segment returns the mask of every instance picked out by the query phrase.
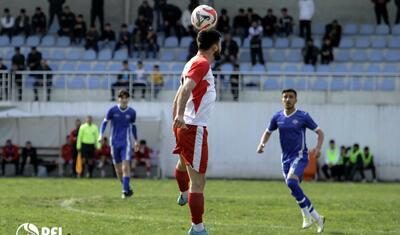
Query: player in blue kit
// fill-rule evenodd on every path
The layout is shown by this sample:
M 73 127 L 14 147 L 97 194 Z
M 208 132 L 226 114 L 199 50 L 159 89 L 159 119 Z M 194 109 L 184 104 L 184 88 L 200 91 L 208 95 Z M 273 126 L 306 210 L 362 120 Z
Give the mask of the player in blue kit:
M 297 94 L 295 90 L 291 89 L 282 91 L 282 102 L 285 109 L 274 114 L 267 128 L 262 137 L 257 150 L 258 153 L 263 153 L 265 145 L 268 141 L 273 131 L 279 128 L 279 134 L 282 151 L 282 168 L 286 183 L 290 190 L 292 195 L 300 206 L 303 217 L 303 229 L 309 228 L 314 222 L 317 222 L 317 232 L 321 233 L 324 229 L 325 218 L 317 213 L 308 197 L 304 193 L 300 187 L 299 183 L 301 182 L 304 171 L 308 163 L 308 153 L 305 134 L 307 128 L 317 133 L 318 138 L 316 147 L 312 150 L 313 154 L 320 152 L 324 137 L 324 133 L 313 120 L 308 113 L 294 108 L 297 101 Z
M 114 166 L 118 179 L 121 181 L 123 190 L 122 191 L 122 199 L 127 198 L 134 195 L 129 183 L 131 175 L 130 168 L 130 164 L 132 153 L 132 134 L 135 141 L 134 149 L 138 149 L 137 136 L 137 129 L 135 124 L 136 118 L 136 111 L 132 108 L 128 106 L 129 98 L 130 96 L 128 91 L 124 90 L 120 90 L 118 96 L 118 103 L 120 104 L 114 106 L 109 109 L 104 120 L 101 124 L 99 142 L 103 137 L 108 121 L 111 121 L 111 138 L 110 136 L 111 153 Z

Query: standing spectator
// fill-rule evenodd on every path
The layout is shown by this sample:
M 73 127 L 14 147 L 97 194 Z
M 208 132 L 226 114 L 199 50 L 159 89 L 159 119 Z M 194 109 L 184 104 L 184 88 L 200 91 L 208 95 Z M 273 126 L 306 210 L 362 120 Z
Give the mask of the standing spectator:
M 139 6 L 138 10 L 137 15 L 142 15 L 149 21 L 149 25 L 152 25 L 153 23 L 153 10 L 151 6 L 149 4 L 147 0 L 144 0 L 140 6 Z
M 15 21 L 14 17 L 12 17 L 9 9 L 7 8 L 5 8 L 3 17 L 1 17 L 1 30 L 0 35 L 6 35 L 10 37 L 10 38 L 13 36 L 14 32 Z
M 321 49 L 321 64 L 330 64 L 334 59 L 333 51 L 333 47 L 332 47 L 330 38 L 325 38 Z
M 69 135 L 67 135 L 65 144 L 61 147 L 60 153 L 60 157 L 62 161 L 63 170 L 64 176 L 68 176 L 73 174 L 74 170 L 73 168 L 75 167 L 73 164 L 73 144 L 71 140 Z
M 117 80 L 116 82 L 112 84 L 111 91 L 111 101 L 115 101 L 115 89 L 126 88 L 124 89 L 130 90 L 128 89 L 129 85 L 129 71 L 130 73 L 129 65 L 127 60 L 124 60 L 122 63 L 123 68 L 121 73 L 117 75 Z
M 279 31 L 279 35 L 282 36 L 288 37 L 289 36 L 293 33 L 293 28 L 294 22 L 293 17 L 288 14 L 288 12 L 287 8 L 282 8 L 281 11 L 282 16 L 281 17 L 279 20 L 279 27 L 278 25 Z
M 148 30 L 150 25 L 148 20 L 146 19 L 144 15 L 139 15 L 138 19 L 135 22 L 135 26 L 133 30 L 133 48 L 134 52 L 136 49 L 137 53 L 137 57 L 140 58 L 140 56 L 141 52 L 145 49 L 146 39 L 148 34 Z
M 155 31 L 154 32 L 153 27 L 149 27 L 148 34 L 147 32 L 146 45 L 146 52 L 145 56 L 147 59 L 150 52 L 151 52 L 153 56 L 152 56 L 154 60 L 156 58 L 159 47 L 157 43 L 157 35 Z
M 85 165 L 87 165 L 88 170 L 86 175 L 89 179 L 92 177 L 95 164 L 95 150 L 100 148 L 100 143 L 98 142 L 99 130 L 97 126 L 93 122 L 92 116 L 86 116 L 86 122 L 79 129 L 77 140 L 77 150 L 81 153 L 82 161 L 82 176 L 84 173 Z
M 153 84 L 154 92 L 154 98 L 157 99 L 158 99 L 158 95 L 164 84 L 163 77 L 163 76 L 160 72 L 159 65 L 155 64 L 153 67 L 153 71 L 151 75 L 151 79 Z
M 61 25 L 61 20 L 63 4 L 65 3 L 65 0 L 48 0 L 49 2 L 49 22 L 48 27 L 50 28 L 53 22 L 55 14 L 56 15 L 57 15 L 59 25 L 60 23 Z
M 186 59 L 188 61 L 194 56 L 197 54 L 198 50 L 198 46 L 196 40 L 196 39 L 194 36 L 193 39 L 190 44 L 188 48 L 188 55 Z
M 156 20 L 156 31 L 159 32 L 163 31 L 163 11 L 165 7 L 166 3 L 166 0 L 154 0 L 154 9 Z
M 91 3 L 91 10 L 90 15 L 91 19 L 90 24 L 91 27 L 95 27 L 95 22 L 97 17 L 99 18 L 100 24 L 100 29 L 102 33 L 104 30 L 104 0 L 92 0 Z
M 19 158 L 18 148 L 17 146 L 13 144 L 11 140 L 7 140 L 6 143 L 7 144 L 3 147 L 2 160 L 2 174 L 4 177 L 5 173 L 5 168 L 6 164 L 14 164 L 15 168 L 15 176 L 17 176 L 19 171 L 18 172 Z
M 349 171 L 347 175 L 350 178 L 348 179 L 354 181 L 354 177 L 357 172 L 359 172 L 363 180 L 365 177 L 363 171 L 363 162 L 362 157 L 363 153 L 361 149 L 359 148 L 359 144 L 355 143 L 357 144 L 354 144 L 352 149 L 350 150 L 349 167 L 348 169 Z
M 46 30 L 46 16 L 42 11 L 40 7 L 36 7 L 35 13 L 32 17 L 32 28 L 33 34 L 45 34 Z
M 318 59 L 319 51 L 319 50 L 314 44 L 313 38 L 312 40 L 311 38 L 307 40 L 307 44 L 306 45 L 302 50 L 303 58 L 305 64 L 310 64 L 314 66 L 315 66 Z
M 30 32 L 30 23 L 29 18 L 26 14 L 26 10 L 25 9 L 21 9 L 20 11 L 20 15 L 16 18 L 15 23 L 15 35 L 17 35 L 21 33 L 24 33 L 26 37 L 29 36 Z
M 262 41 L 261 41 L 263 33 L 263 29 L 261 25 L 259 25 L 258 21 L 254 21 L 253 20 L 252 25 L 249 29 L 249 31 L 251 54 L 252 65 L 254 65 L 258 62 L 256 57 L 258 57 L 260 64 L 264 64 L 263 54 L 262 47 Z
M 339 24 L 337 20 L 334 20 L 333 22 L 325 26 L 325 33 L 324 38 L 330 38 L 332 46 L 334 47 L 338 47 L 340 43 L 342 32 L 342 28 L 340 24 Z
M 397 8 L 396 15 L 395 24 L 399 24 L 400 22 L 400 0 L 395 0 L 396 8 Z
M 111 25 L 110 23 L 107 23 L 106 22 L 104 31 L 102 32 L 100 40 L 101 40 L 101 48 L 109 47 L 114 48 L 115 44 L 116 36 L 114 31 L 112 30 Z
M 69 135 L 70 141 L 72 145 L 73 149 L 72 160 L 72 170 L 73 176 L 76 176 L 76 162 L 78 153 L 77 146 L 77 139 L 79 131 L 81 125 L 81 121 L 80 119 L 76 119 L 75 122 L 75 128 L 72 130 L 71 131 Z
M 85 37 L 87 28 L 86 27 L 86 23 L 84 22 L 83 15 L 82 16 L 81 14 L 76 17 L 76 20 L 73 31 L 73 40 L 71 40 L 75 43 L 80 44 L 83 38 Z
M 277 22 L 277 18 L 273 13 L 273 11 L 270 7 L 267 11 L 267 15 L 262 19 L 262 25 L 264 29 L 264 35 L 269 37 L 273 37 L 275 33 Z
M 144 69 L 143 62 L 139 60 L 137 63 L 137 67 L 134 73 L 133 84 L 132 98 L 134 98 L 135 89 L 136 90 L 141 90 L 142 92 L 142 100 L 146 99 L 145 98 L 147 86 L 147 80 L 146 73 Z
M 47 95 L 46 93 L 47 99 L 47 101 L 50 101 L 51 97 L 52 79 L 52 74 L 43 73 L 35 77 L 36 79 L 34 85 L 33 83 L 34 91 L 35 101 L 38 101 L 39 100 L 38 93 L 38 88 L 42 88 L 47 90 Z M 43 59 L 40 61 L 40 65 L 38 69 L 36 70 L 43 71 L 51 71 L 51 69 L 48 64 L 47 62 L 48 61 Z M 46 83 L 46 89 L 44 86 Z
M 15 54 L 12 58 L 12 72 L 16 73 L 14 72 L 25 70 L 25 57 L 24 55 L 20 53 L 20 49 L 19 47 L 15 47 Z M 16 74 L 15 77 L 15 82 L 16 88 L 18 92 L 18 99 L 19 101 L 22 100 L 22 75 L 20 74 Z
M 180 41 L 182 34 L 180 19 L 182 14 L 180 8 L 172 4 L 166 4 L 163 10 L 164 30 L 166 38 L 167 37 L 171 36 L 171 30 L 174 30 L 175 34 L 178 39 L 178 41 Z
M 144 164 L 146 168 L 146 176 L 149 177 L 151 176 L 151 166 L 150 153 L 150 149 L 148 148 L 145 140 L 140 140 L 139 148 L 134 154 L 134 158 L 132 164 L 132 176 L 133 174 L 134 176 L 136 167 L 140 164 Z
M 119 50 L 122 46 L 126 46 L 127 47 L 129 58 L 131 55 L 131 45 L 130 38 L 131 36 L 129 32 L 126 24 L 122 24 L 121 27 L 121 32 L 120 30 L 118 41 L 115 47 L 115 51 Z
M 101 176 L 103 179 L 106 175 L 106 166 L 110 164 L 111 154 L 111 148 L 109 144 L 108 145 L 108 141 L 107 137 L 103 137 L 103 138 L 101 141 L 101 147 L 96 152 L 96 157 L 98 164 L 97 163 L 97 168 L 100 170 Z
M 363 171 L 365 170 L 369 170 L 369 168 L 372 172 L 373 181 L 375 182 L 377 181 L 376 176 L 376 170 L 374 162 L 374 156 L 371 154 L 368 146 L 366 146 L 365 148 L 364 146 L 364 151 L 362 156 L 363 166 Z
M 233 68 L 234 73 L 231 74 L 230 79 L 231 92 L 233 96 L 233 99 L 234 101 L 238 101 L 239 97 L 239 81 L 240 83 L 239 74 L 239 64 L 234 64 L 234 70 Z
M 221 61 L 222 63 L 229 62 L 234 64 L 236 62 L 239 50 L 239 48 L 236 42 L 237 41 L 232 40 L 231 36 L 229 33 L 225 33 L 224 36 L 224 40 L 221 44 Z
M 322 170 L 327 180 L 331 179 L 331 177 L 337 177 L 337 165 L 339 161 L 340 157 L 340 154 L 338 149 L 337 148 L 334 140 L 330 140 L 329 145 L 329 149 L 326 150 L 325 160 L 325 164 L 322 166 Z
M 0 73 L 0 100 L 7 100 L 8 98 L 8 86 L 7 82 L 8 82 L 5 77 L 5 73 L 8 73 L 6 72 L 4 73 Z M 3 64 L 3 60 L 0 56 L 0 71 L 4 71 L 7 70 L 7 66 Z M 4 82 L 3 80 L 4 78 Z M 4 88 L 3 86 L 4 84 Z M 4 90 L 4 94 L 3 92 Z
M 238 15 L 234 17 L 233 26 L 234 31 L 234 35 L 240 36 L 242 40 L 247 36 L 248 32 L 248 28 L 250 27 L 250 22 L 249 24 L 248 18 L 243 8 L 241 8 L 239 9 L 239 13 Z
M 93 26 L 92 28 L 91 26 L 86 34 L 86 40 L 85 49 L 87 50 L 91 49 L 97 52 L 98 52 L 98 47 L 99 33 L 98 33 L 96 28 Z
M 37 150 L 32 145 L 30 141 L 27 141 L 25 146 L 22 151 L 22 161 L 20 167 L 20 175 L 24 175 L 24 171 L 25 165 L 26 163 L 30 163 L 33 166 L 34 170 L 34 176 L 37 176 L 38 172 Z
M 184 27 L 187 32 L 189 32 L 193 30 L 193 27 L 191 21 L 191 14 L 194 9 L 199 5 L 197 4 L 192 2 L 188 5 L 187 9 L 184 10 L 182 14 L 181 21 L 182 26 Z
M 377 24 L 380 25 L 381 23 L 381 22 L 382 17 L 385 23 L 385 24 L 389 26 L 390 25 L 389 20 L 387 5 L 390 1 L 391 0 L 371 0 L 374 4 L 374 9 L 375 11 Z
M 311 25 L 313 16 L 315 12 L 315 9 L 314 0 L 299 0 L 299 12 L 300 32 L 300 37 L 302 37 L 306 39 L 310 39 L 312 34 L 311 29 Z
M 252 22 L 255 21 L 260 24 L 262 19 L 261 18 L 258 14 L 254 13 L 252 8 L 248 8 L 247 11 L 248 22 Z
M 217 26 L 217 30 L 225 34 L 230 32 L 230 19 L 227 13 L 227 11 L 226 9 L 222 9 L 221 11 L 221 15 L 218 17 Z
M 65 36 L 72 37 L 73 35 L 73 30 L 76 22 L 75 21 L 75 14 L 71 12 L 69 7 L 67 6 L 65 6 L 63 10 L 63 12 L 61 16 L 60 27 L 58 34 L 60 36 Z

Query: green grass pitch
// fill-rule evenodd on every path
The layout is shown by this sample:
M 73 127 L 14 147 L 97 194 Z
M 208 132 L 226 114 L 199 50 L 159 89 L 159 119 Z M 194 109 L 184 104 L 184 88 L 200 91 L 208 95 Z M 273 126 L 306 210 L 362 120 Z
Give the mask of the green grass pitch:
M 186 234 L 190 224 L 189 210 L 187 206 L 181 207 L 176 204 L 177 188 L 175 180 L 133 180 L 134 197 L 127 200 L 120 199 L 120 186 L 116 179 L 96 180 L 9 178 L 0 178 L 0 235 L 14 235 L 19 224 L 29 222 L 41 227 L 63 226 L 63 234 L 81 235 L 102 234 L 109 235 L 138 234 L 161 235 Z M 229 234 L 237 235 L 276 234 L 288 235 L 293 234 L 316 234 L 316 226 L 305 231 L 301 230 L 301 215 L 296 203 L 283 182 L 265 181 L 209 180 L 206 186 L 205 199 L 206 197 L 205 224 L 210 235 Z M 346 234 L 400 234 L 400 184 L 303 183 L 302 187 L 318 211 L 327 218 L 325 234 L 341 235 Z

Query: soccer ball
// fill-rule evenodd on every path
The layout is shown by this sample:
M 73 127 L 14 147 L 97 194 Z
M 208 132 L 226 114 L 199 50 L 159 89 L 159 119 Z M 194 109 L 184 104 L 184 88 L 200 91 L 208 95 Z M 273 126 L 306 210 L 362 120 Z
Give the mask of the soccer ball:
M 194 9 L 191 15 L 191 22 L 194 27 L 200 31 L 201 30 L 206 30 L 211 28 L 215 26 L 217 22 L 217 13 L 214 8 L 211 7 L 207 5 L 200 5 Z

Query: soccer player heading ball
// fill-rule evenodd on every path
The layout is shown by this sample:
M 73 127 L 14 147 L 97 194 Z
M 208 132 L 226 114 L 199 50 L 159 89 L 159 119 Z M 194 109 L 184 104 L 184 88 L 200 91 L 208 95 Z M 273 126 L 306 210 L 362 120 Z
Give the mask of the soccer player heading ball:
M 279 128 L 279 134 L 282 151 L 282 168 L 286 183 L 290 189 L 292 195 L 300 206 L 303 217 L 303 222 L 302 229 L 309 228 L 316 220 L 318 228 L 316 232 L 321 233 L 324 229 L 325 218 L 317 213 L 308 197 L 303 192 L 299 184 L 302 179 L 303 174 L 308 162 L 308 153 L 305 136 L 306 128 L 310 129 L 317 133 L 318 137 L 317 145 L 312 151 L 316 156 L 321 149 L 324 137 L 323 131 L 318 126 L 307 112 L 302 111 L 295 108 L 297 100 L 297 95 L 296 91 L 292 89 L 282 91 L 282 102 L 285 109 L 274 114 L 267 128 L 262 137 L 257 150 L 258 153 L 263 153 L 265 145 L 269 139 L 273 131 Z
M 175 154 L 179 154 L 179 159 L 176 166 L 175 173 L 180 192 L 177 203 L 182 206 L 188 202 L 192 218 L 192 226 L 189 231 L 188 235 L 207 235 L 202 218 L 204 211 L 204 198 L 203 194 L 205 183 L 205 175 L 208 161 L 207 124 L 211 110 L 214 105 L 216 97 L 216 92 L 214 84 L 214 77 L 210 65 L 215 60 L 219 59 L 221 50 L 220 33 L 213 29 L 200 31 L 197 36 L 198 52 L 191 60 L 186 63 L 181 76 L 181 84 L 174 99 L 173 108 L 173 127 L 176 140 L 176 146 L 173 152 Z

